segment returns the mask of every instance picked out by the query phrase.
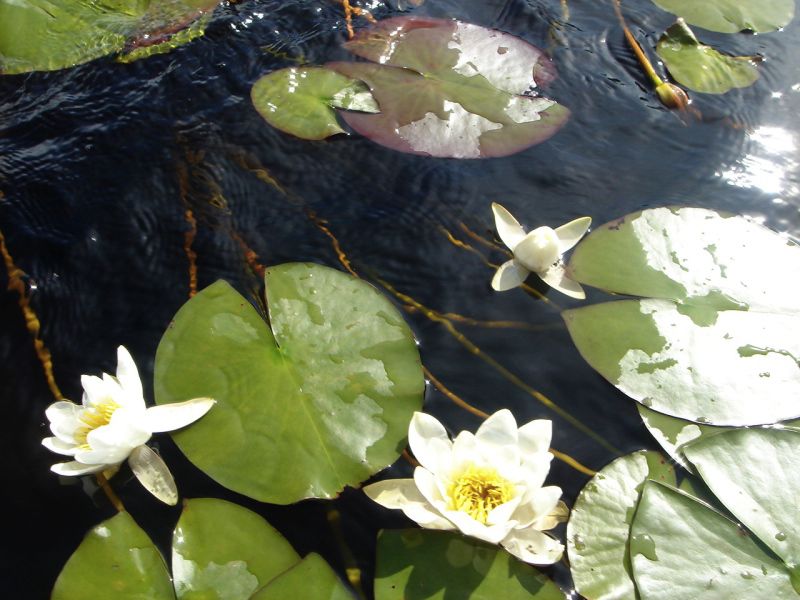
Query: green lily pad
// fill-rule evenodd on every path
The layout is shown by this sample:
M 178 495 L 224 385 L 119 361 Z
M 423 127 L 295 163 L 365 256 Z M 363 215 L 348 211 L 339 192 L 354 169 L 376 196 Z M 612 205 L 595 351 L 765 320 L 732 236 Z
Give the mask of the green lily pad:
M 251 91 L 252 102 L 261 116 L 274 127 L 303 139 L 319 140 L 344 131 L 337 122 L 335 108 L 339 108 L 376 114 L 380 110 L 368 87 L 362 82 L 321 67 L 293 67 L 272 72 L 260 78 L 254 85 Z
M 0 0 L 0 73 L 7 74 L 67 68 L 109 54 L 157 45 L 194 23 L 200 16 L 213 10 L 219 0 L 125 0 L 98 2 L 87 0 Z M 177 41 L 189 41 L 184 38 L 176 37 Z
M 93 528 L 87 535 L 65 565 L 56 582 L 51 595 L 52 600 L 81 600 L 112 597 L 121 600 L 174 600 L 175 596 L 167 567 L 160 553 L 146 533 L 139 527 L 128 513 L 122 512 Z
M 593 600 L 635 598 L 635 586 L 632 578 L 629 549 L 630 528 L 638 504 L 643 483 L 649 478 L 675 485 L 675 472 L 659 453 L 640 451 L 619 458 L 605 467 L 585 485 L 575 502 L 567 528 L 567 543 L 571 572 L 576 590 L 584 597 Z
M 413 335 L 397 309 L 371 285 L 341 272 L 320 265 L 292 263 L 268 269 L 265 277 L 271 328 L 249 302 L 222 280 L 203 290 L 181 308 L 160 342 L 155 361 L 155 400 L 161 404 L 202 396 L 216 398 L 217 404 L 202 420 L 173 435 L 178 445 L 195 465 L 226 487 L 261 501 L 286 505 L 310 497 L 327 498 L 334 496 L 346 485 L 356 485 L 396 460 L 405 446 L 408 426 L 414 411 L 421 409 L 424 381 L 418 351 Z
M 565 311 L 563 315 L 571 335 L 582 355 L 595 369 L 630 397 L 659 412 L 698 423 L 736 426 L 774 423 L 800 416 L 800 405 L 795 401 L 800 391 L 800 304 L 800 279 L 788 274 L 800 272 L 800 248 L 782 236 L 745 219 L 698 208 L 657 208 L 631 214 L 597 229 L 578 245 L 568 265 L 574 280 L 617 293 L 651 296 L 643 300 L 625 300 Z
M 381 109 L 380 114 L 342 113 L 343 118 L 357 132 L 380 144 L 399 151 L 435 157 L 480 158 L 508 155 L 550 138 L 567 120 L 570 112 L 554 101 L 528 94 L 532 89 L 553 79 L 556 74 L 551 62 L 542 51 L 518 38 L 499 31 L 451 20 L 411 17 L 385 19 L 362 31 L 344 47 L 373 63 L 337 62 L 327 66 L 347 76 L 367 82 Z
M 204 498 L 185 501 L 183 511 L 174 532 L 172 547 L 172 569 L 177 599 L 210 598 L 223 598 L 227 600 L 247 600 L 256 591 L 278 575 L 298 562 L 299 557 L 288 542 L 259 515 L 238 505 L 222 500 Z
M 631 558 L 635 582 L 642 600 L 673 600 L 677 598 L 690 598 L 694 600 L 727 600 L 738 598 L 797 599 L 786 566 L 769 554 L 744 530 L 735 523 L 710 507 L 675 489 L 653 482 L 646 482 L 631 529 Z
M 716 497 L 769 548 L 791 567 L 800 566 L 800 524 L 797 513 L 800 484 L 795 475 L 800 467 L 800 432 L 790 429 L 755 428 L 728 431 L 708 439 L 699 440 L 686 446 L 684 452 Z
M 667 11 L 682 17 L 689 23 L 713 31 L 731 33 L 747 30 L 759 33 L 777 30 L 785 26 L 794 18 L 794 0 L 653 0 L 655 4 Z
M 315 553 L 311 553 L 290 569 L 278 576 L 252 596 L 250 600 L 284 600 L 288 598 L 295 598 L 305 600 L 353 600 L 353 596 L 324 559 Z
M 564 595 L 554 583 L 534 568 L 518 560 L 500 548 L 450 532 L 413 529 L 409 530 L 385 530 L 379 533 L 375 582 L 375 600 L 412 600 L 468 598 L 472 600 L 520 599 L 535 600 L 564 600 Z
M 680 19 L 666 31 L 657 44 L 657 53 L 664 61 L 672 77 L 684 86 L 702 93 L 721 94 L 735 88 L 743 88 L 752 85 L 759 77 L 757 66 L 758 57 L 727 56 L 709 46 L 701 44 L 683 20 Z

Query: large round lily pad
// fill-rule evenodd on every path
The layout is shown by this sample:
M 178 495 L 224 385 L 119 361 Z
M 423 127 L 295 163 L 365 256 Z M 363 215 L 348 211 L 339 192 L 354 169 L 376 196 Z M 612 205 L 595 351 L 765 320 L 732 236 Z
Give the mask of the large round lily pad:
M 200 292 L 180 309 L 158 347 L 155 371 L 155 396 L 159 404 L 200 396 L 216 398 L 218 404 L 201 420 L 173 436 L 190 461 L 224 486 L 261 501 L 286 504 L 306 498 L 335 496 L 345 485 L 356 485 L 396 460 L 406 443 L 406 432 L 413 412 L 421 408 L 424 382 L 418 351 L 411 331 L 393 305 L 372 286 L 346 274 L 320 265 L 292 263 L 267 269 L 266 284 L 270 324 L 233 288 L 222 280 Z
M 533 567 L 518 560 L 497 546 L 491 546 L 477 540 L 449 532 L 413 529 L 415 530 L 385 530 L 379 534 L 375 583 L 375 600 L 444 600 L 466 598 L 473 600 L 494 600 L 500 598 L 507 600 L 563 600 L 564 595 L 554 583 Z
M 252 596 L 249 600 L 284 600 L 290 598 L 295 598 L 305 600 L 354 600 L 354 596 L 341 581 L 324 559 L 317 554 L 311 553 L 288 570 L 276 577 Z
M 571 572 L 576 590 L 584 597 L 590 600 L 625 600 L 636 597 L 635 586 L 631 571 L 629 547 L 630 528 L 639 502 L 642 486 L 648 478 L 673 485 L 676 483 L 674 470 L 658 452 L 639 451 L 619 458 L 605 467 L 592 478 L 581 491 L 571 512 L 567 530 L 567 542 Z
M 458 21 L 410 17 L 399 17 L 382 21 L 362 31 L 345 45 L 348 50 L 373 62 L 369 63 L 336 62 L 327 66 L 349 77 L 366 81 L 380 106 L 381 112 L 373 115 L 350 112 L 341 113 L 347 123 L 359 133 L 381 144 L 400 151 L 437 157 L 480 158 L 508 155 L 545 140 L 556 132 L 567 120 L 570 111 L 551 100 L 529 94 L 533 89 L 553 78 L 555 72 L 551 62 L 541 50 L 509 34 Z
M 175 596 L 167 567 L 160 553 L 146 533 L 140 528 L 128 513 L 122 512 L 92 528 L 63 568 L 50 595 L 53 600 L 81 600 L 113 597 L 120 600 L 174 600 Z
M 227 600 L 247 600 L 254 592 L 300 560 L 288 542 L 259 515 L 238 505 L 218 499 L 200 498 L 185 501 L 183 511 L 174 532 L 172 547 L 172 572 L 178 600 L 198 598 L 223 598 Z
M 738 598 L 796 599 L 797 595 L 792 587 L 788 571 L 782 563 L 764 550 L 745 530 L 712 508 L 677 490 L 654 482 L 646 482 L 632 526 L 631 555 L 634 577 L 641 600 L 673 600 L 677 598 L 690 598 L 694 600 L 727 600 Z
M 748 220 L 698 208 L 660 208 L 634 213 L 599 228 L 578 245 L 568 266 L 575 280 L 618 293 L 652 297 L 644 300 L 622 300 L 563 312 L 573 340 L 586 360 L 606 378 L 632 398 L 657 411 L 697 423 L 738 426 L 772 423 L 800 416 L 800 304 L 800 279 L 790 274 L 800 272 L 800 249 L 786 238 Z
M 747 30 L 759 33 L 779 29 L 787 25 L 794 16 L 795 4 L 794 0 L 653 0 L 658 6 L 683 18 L 689 23 L 714 31 L 729 33 Z
M 67 68 L 109 54 L 120 52 L 134 52 L 134 56 L 143 56 L 153 53 L 155 48 L 167 43 L 173 37 L 178 41 L 187 41 L 200 33 L 195 28 L 193 36 L 173 36 L 191 25 L 201 16 L 213 10 L 220 0 L 119 0 L 100 2 L 85 0 L 0 0 L 0 74 L 7 74 Z

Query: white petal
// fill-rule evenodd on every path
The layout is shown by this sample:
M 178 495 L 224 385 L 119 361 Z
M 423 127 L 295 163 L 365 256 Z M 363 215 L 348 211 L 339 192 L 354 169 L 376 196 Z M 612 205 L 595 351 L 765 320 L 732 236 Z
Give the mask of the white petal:
M 569 278 L 563 265 L 559 263 L 552 266 L 545 272 L 539 274 L 543 281 L 556 290 L 570 297 L 578 299 L 585 299 L 585 292 L 579 283 Z
M 87 465 L 74 461 L 70 461 L 71 462 L 58 463 L 51 466 L 51 471 L 59 475 L 66 476 L 77 476 L 99 472 L 111 465 L 102 464 L 98 465 Z
M 145 411 L 144 420 L 144 425 L 147 430 L 153 433 L 172 431 L 186 426 L 201 418 L 209 411 L 216 401 L 210 398 L 196 398 L 187 401 L 150 407 Z
M 559 240 L 559 252 L 562 254 L 574 247 L 587 232 L 591 224 L 592 218 L 587 216 L 571 221 L 555 229 L 555 232 Z
M 518 488 L 515 497 L 510 500 L 496 507 L 490 511 L 487 517 L 487 525 L 495 525 L 505 523 L 509 521 L 519 505 L 523 497 L 525 490 Z
M 534 490 L 529 490 L 528 495 L 524 503 L 520 505 L 514 515 L 514 519 L 518 521 L 520 527 L 525 527 L 535 525 L 540 520 L 555 512 L 559 502 L 562 492 L 560 488 L 556 486 L 547 486 Z
M 464 534 L 492 544 L 497 544 L 507 536 L 516 524 L 515 520 L 488 526 L 477 521 L 464 512 L 449 510 L 442 513 L 444 517 L 450 520 Z
M 436 474 L 450 464 L 452 444 L 444 427 L 436 418 L 428 414 L 420 412 L 415 412 L 409 426 L 409 445 L 414 455 L 423 467 Z
M 82 401 L 84 407 L 96 406 L 110 399 L 114 399 L 114 392 L 118 393 L 119 387 L 116 382 L 112 382 L 114 385 L 110 387 L 108 379 L 104 380 L 99 377 L 90 375 L 81 375 L 81 381 L 84 391 Z
M 499 446 L 511 445 L 516 446 L 518 442 L 518 431 L 516 421 L 510 410 L 506 409 L 501 409 L 489 416 L 480 426 L 475 434 L 476 439 L 481 442 Z
M 116 376 L 127 400 L 126 406 L 135 409 L 144 410 L 145 406 L 141 381 L 136 365 L 132 357 L 128 351 L 124 346 L 119 346 L 117 352 L 118 360 L 117 365 Z
M 551 463 L 553 456 L 548 452 L 528 455 L 523 455 L 522 465 L 518 471 L 518 477 L 519 481 L 524 482 L 525 487 L 529 490 L 529 496 L 537 490 L 541 488 L 549 472 Z
M 531 273 L 512 259 L 502 264 L 495 273 L 491 282 L 492 288 L 497 291 L 506 291 L 520 286 Z
M 528 233 L 522 241 L 514 248 L 514 258 L 525 268 L 533 272 L 541 273 L 545 271 L 552 265 L 558 261 L 560 256 L 558 238 L 552 228 L 543 225 Z
M 426 469 L 422 467 L 417 467 L 414 471 L 414 481 L 418 490 L 429 504 L 441 511 L 445 508 L 448 500 L 442 493 L 441 489 L 437 483 L 436 477 Z
M 548 419 L 537 419 L 529 422 L 519 428 L 518 433 L 519 443 L 521 451 L 525 454 L 534 454 L 548 452 L 551 443 L 552 435 L 552 421 Z
M 67 443 L 56 437 L 49 437 L 42 440 L 42 445 L 49 450 L 56 453 L 69 456 L 73 456 L 77 450 L 77 446 L 72 443 Z
M 492 203 L 492 208 L 494 216 L 496 228 L 499 236 L 503 242 L 509 249 L 513 251 L 515 247 L 525 236 L 525 232 L 519 223 L 504 207 L 497 203 Z
M 559 524 L 567 521 L 569 517 L 569 509 L 563 501 L 559 501 L 554 509 L 547 515 L 538 519 L 532 523 L 533 527 L 541 531 L 546 531 L 555 527 Z
M 131 453 L 128 462 L 135 476 L 146 489 L 157 498 L 168 505 L 173 506 L 177 503 L 178 495 L 176 484 L 167 466 L 159 455 L 146 445 L 142 445 L 135 448 Z
M 563 554 L 564 547 L 560 542 L 541 532 L 532 528 L 512 530 L 500 544 L 514 556 L 527 563 L 542 565 L 552 564 L 558 561 Z
M 86 426 L 79 419 L 82 409 L 80 406 L 68 401 L 60 401 L 50 405 L 47 409 L 45 414 L 50 422 L 50 428 L 52 433 L 63 442 L 68 444 L 75 443 L 74 435 L 77 429 Z
M 378 482 L 362 488 L 366 495 L 379 504 L 389 509 L 401 509 L 411 519 L 423 527 L 434 529 L 455 529 L 454 525 L 442 518 L 419 491 L 413 479 L 397 479 Z
M 479 450 L 479 446 L 475 437 L 471 432 L 465 431 L 461 431 L 456 437 L 453 443 L 453 447 L 451 463 L 451 471 L 445 475 L 452 476 L 458 474 L 465 469 L 467 465 L 480 462 Z

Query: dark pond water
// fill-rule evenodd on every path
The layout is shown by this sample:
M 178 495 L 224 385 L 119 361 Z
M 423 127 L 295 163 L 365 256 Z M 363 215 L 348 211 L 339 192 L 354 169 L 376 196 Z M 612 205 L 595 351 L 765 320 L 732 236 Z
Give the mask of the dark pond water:
M 18 266 L 28 274 L 32 304 L 42 323 L 41 336 L 52 353 L 55 377 L 66 397 L 80 400 L 79 374 L 114 370 L 116 345 L 125 344 L 137 359 L 151 400 L 152 363 L 160 336 L 188 293 L 188 262 L 183 248 L 187 205 L 198 219 L 196 250 L 200 288 L 224 277 L 245 292 L 254 285 L 239 239 L 256 252 L 261 265 L 304 260 L 339 266 L 331 241 L 309 218 L 309 209 L 326 222 L 357 269 L 367 276 L 377 276 L 432 309 L 485 321 L 518 321 L 526 325 L 503 329 L 453 322 L 465 336 L 527 384 L 545 394 L 620 451 L 657 447 L 639 420 L 634 404 L 583 363 L 564 329 L 558 310 L 577 303 L 550 293 L 551 305 L 520 292 L 493 293 L 488 285 L 493 271 L 475 254 L 451 244 L 445 229 L 498 263 L 503 257 L 468 238 L 461 224 L 484 236 L 492 236 L 491 201 L 499 201 L 528 225 L 556 225 L 586 214 L 598 224 L 643 207 L 677 203 L 742 212 L 778 230 L 800 237 L 800 122 L 799 25 L 771 35 L 704 36 L 728 52 L 765 55 L 758 84 L 718 97 L 695 95 L 693 106 L 703 116 L 689 119 L 664 110 L 646 89 L 608 2 L 570 1 L 570 22 L 563 23 L 560 0 L 429 0 L 415 13 L 463 20 L 512 33 L 550 52 L 560 76 L 547 93 L 572 110 L 572 120 L 550 141 L 508 158 L 477 161 L 434 159 L 398 154 L 357 136 L 313 143 L 297 140 L 266 126 L 250 104 L 249 88 L 262 73 L 304 61 L 317 64 L 346 57 L 341 9 L 334 1 L 248 1 L 219 8 L 205 37 L 172 53 L 126 65 L 103 59 L 62 72 L 0 77 L 0 229 Z M 52 400 L 14 293 L 0 295 L 0 447 L 4 468 L 1 579 L 15 597 L 46 598 L 59 570 L 89 528 L 112 513 L 104 499 L 76 482 L 62 482 L 47 469 L 57 459 L 39 444 L 47 432 L 43 411 Z M 370 589 L 376 531 L 382 526 L 405 526 L 403 518 L 390 518 L 353 489 L 332 503 L 310 501 L 289 507 L 269 507 L 226 492 L 192 466 L 165 435 L 155 438 L 185 497 L 224 496 L 261 513 L 303 553 L 318 550 L 341 572 L 346 559 L 326 517 L 331 506 L 341 511 L 344 538 Z M 616 455 L 560 418 L 419 312 L 408 313 L 428 369 L 451 389 L 487 412 L 508 406 L 522 423 L 534 418 L 554 418 L 554 447 L 597 470 Z M 180 510 L 158 506 L 125 471 L 114 482 L 132 514 L 165 549 Z M 646 0 L 625 2 L 632 30 L 650 48 L 673 19 Z M 480 423 L 430 387 L 425 407 L 455 431 Z M 587 478 L 555 460 L 549 481 L 562 487 L 569 505 Z M 569 590 L 568 570 L 559 564 L 545 571 Z M 371 3 L 378 18 L 398 13 L 380 2 Z M 287 193 L 258 179 L 257 170 L 268 172 Z M 391 475 L 407 476 L 411 469 L 401 461 Z M 589 289 L 590 303 L 603 295 Z

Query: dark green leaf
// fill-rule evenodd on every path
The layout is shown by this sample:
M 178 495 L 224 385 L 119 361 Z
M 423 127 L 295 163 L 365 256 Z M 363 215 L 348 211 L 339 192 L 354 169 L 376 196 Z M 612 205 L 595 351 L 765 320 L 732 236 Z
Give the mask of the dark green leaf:
M 289 599 L 304 600 L 353 600 L 353 596 L 326 562 L 318 554 L 312 553 L 294 566 L 274 579 L 266 586 L 252 596 L 250 600 L 285 600 Z

